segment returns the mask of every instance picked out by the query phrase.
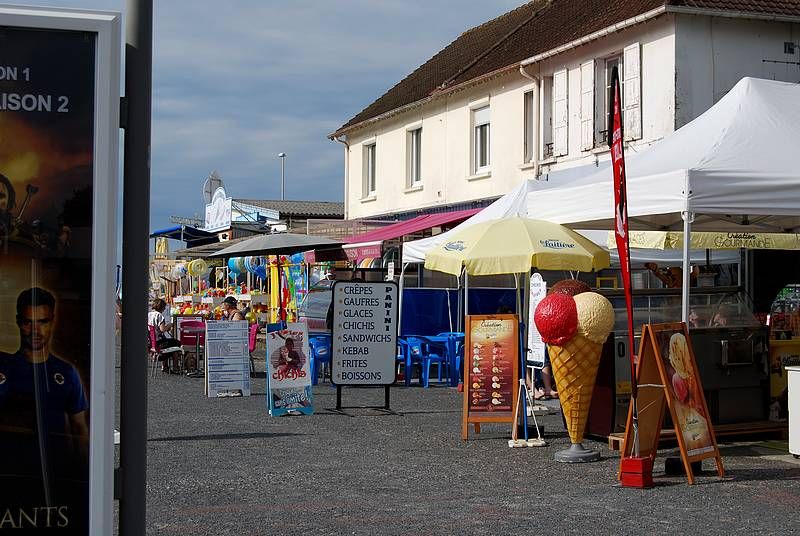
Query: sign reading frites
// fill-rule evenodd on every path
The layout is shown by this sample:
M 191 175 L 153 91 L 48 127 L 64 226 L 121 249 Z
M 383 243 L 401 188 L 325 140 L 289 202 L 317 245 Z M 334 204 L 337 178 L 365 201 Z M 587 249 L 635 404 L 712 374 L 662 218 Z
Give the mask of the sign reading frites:
M 332 366 L 333 382 L 339 385 L 389 385 L 395 382 L 398 321 L 398 288 L 395 282 L 360 282 L 338 281 L 333 286 Z

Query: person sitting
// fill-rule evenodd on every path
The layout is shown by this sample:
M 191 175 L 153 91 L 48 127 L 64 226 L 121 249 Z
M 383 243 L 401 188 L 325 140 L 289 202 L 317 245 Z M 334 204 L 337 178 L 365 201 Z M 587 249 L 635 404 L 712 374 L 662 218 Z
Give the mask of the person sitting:
M 238 302 L 236 298 L 232 296 L 228 296 L 223 300 L 222 305 L 222 320 L 234 321 L 238 321 L 245 320 L 244 315 L 237 309 Z
M 172 324 L 167 322 L 163 314 L 167 304 L 162 298 L 155 298 L 151 304 L 151 310 L 148 314 L 148 325 L 154 327 L 156 332 L 156 341 L 158 349 L 173 348 L 181 348 L 181 343 L 176 339 L 168 336 L 172 328 Z M 159 359 L 162 363 L 162 372 L 169 372 L 170 368 L 167 360 L 169 356 L 172 356 L 172 370 L 177 370 L 179 364 L 180 352 L 172 352 L 171 354 L 159 356 Z

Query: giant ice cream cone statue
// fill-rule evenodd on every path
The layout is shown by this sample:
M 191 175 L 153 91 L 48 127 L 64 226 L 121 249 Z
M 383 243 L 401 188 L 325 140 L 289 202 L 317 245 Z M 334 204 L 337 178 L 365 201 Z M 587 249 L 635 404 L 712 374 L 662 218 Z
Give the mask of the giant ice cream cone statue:
M 556 460 L 568 462 L 593 461 L 599 459 L 599 453 L 585 449 L 582 443 L 603 345 L 613 326 L 614 318 L 613 307 L 605 297 L 593 292 L 585 292 L 575 285 L 568 290 L 560 292 L 556 290 L 540 302 L 535 312 L 534 321 L 544 340 L 547 344 L 554 375 L 572 446 L 567 450 L 556 453 Z

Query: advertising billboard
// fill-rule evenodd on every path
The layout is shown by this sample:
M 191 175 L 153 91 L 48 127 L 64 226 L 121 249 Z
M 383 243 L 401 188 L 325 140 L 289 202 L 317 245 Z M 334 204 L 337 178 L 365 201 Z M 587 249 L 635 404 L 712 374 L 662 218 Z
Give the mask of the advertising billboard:
M 119 89 L 119 14 L 0 7 L 0 486 L 0 528 L 36 532 L 46 529 L 65 534 L 89 534 L 90 523 L 98 530 L 110 529 L 113 397 L 114 273 L 117 186 Z

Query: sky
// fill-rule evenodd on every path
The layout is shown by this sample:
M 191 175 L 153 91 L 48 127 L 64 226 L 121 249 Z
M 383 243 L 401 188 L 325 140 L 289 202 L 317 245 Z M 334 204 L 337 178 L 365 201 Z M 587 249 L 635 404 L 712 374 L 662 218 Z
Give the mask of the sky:
M 280 152 L 285 152 L 286 199 L 343 201 L 344 146 L 326 137 L 464 31 L 523 4 L 524 0 L 321 0 L 231 0 L 226 2 L 202 0 L 154 0 L 152 163 L 151 168 L 151 230 L 171 226 L 169 216 L 203 216 L 202 186 L 206 177 L 215 169 L 222 177 L 229 195 L 236 198 L 280 199 Z M 26 0 L 25 4 L 120 11 L 125 12 L 125 0 Z

